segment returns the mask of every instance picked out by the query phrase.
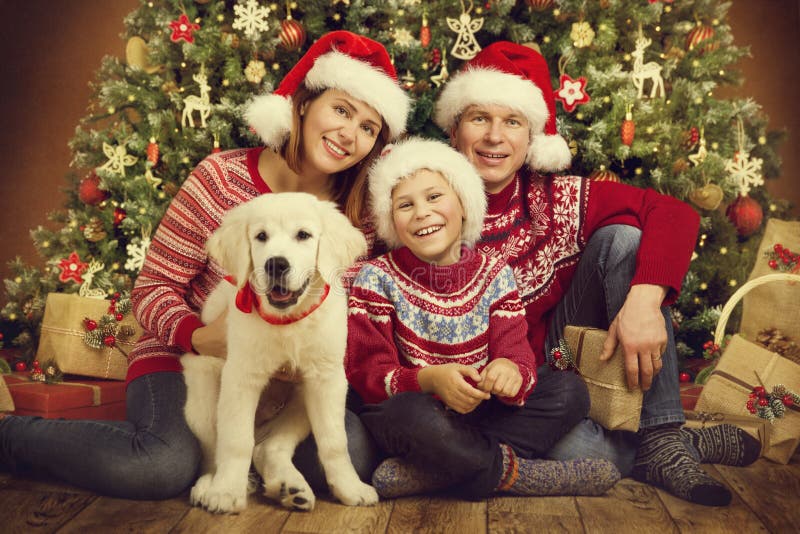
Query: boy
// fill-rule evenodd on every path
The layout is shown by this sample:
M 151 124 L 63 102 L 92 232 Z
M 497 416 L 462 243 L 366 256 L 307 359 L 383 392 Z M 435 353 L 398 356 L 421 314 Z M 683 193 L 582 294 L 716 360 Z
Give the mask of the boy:
M 381 497 L 393 497 L 451 486 L 466 498 L 481 499 L 498 490 L 523 495 L 602 494 L 619 479 L 619 471 L 607 460 L 535 461 L 589 411 L 585 388 L 528 400 L 537 384 L 535 357 L 527 341 L 527 326 L 511 268 L 501 261 L 471 250 L 481 233 L 486 204 L 482 179 L 465 157 L 441 142 L 411 138 L 387 150 L 369 173 L 369 196 L 377 234 L 392 250 L 366 264 L 356 277 L 349 298 L 348 352 L 345 365 L 349 382 L 367 403 L 360 417 L 384 451 L 393 457 L 380 464 L 372 480 Z M 563 395 L 582 395 L 583 402 L 567 402 Z

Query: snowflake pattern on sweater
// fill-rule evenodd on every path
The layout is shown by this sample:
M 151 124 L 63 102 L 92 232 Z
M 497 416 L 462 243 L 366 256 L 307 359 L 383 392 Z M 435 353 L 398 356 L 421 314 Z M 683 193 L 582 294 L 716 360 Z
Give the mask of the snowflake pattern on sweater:
M 550 315 L 567 291 L 581 254 L 592 234 L 601 227 L 613 224 L 625 224 L 641 229 L 642 236 L 637 257 L 637 267 L 632 284 L 655 284 L 670 288 L 665 304 L 669 304 L 677 297 L 693 251 L 700 219 L 692 208 L 674 198 L 652 191 L 614 182 L 595 182 L 576 176 L 544 176 L 530 173 L 526 168 L 502 191 L 489 195 L 489 208 L 484 223 L 482 237 L 475 247 L 482 253 L 502 259 L 512 267 L 526 314 L 529 341 L 540 365 L 545 362 L 544 343 Z
M 515 361 L 522 375 L 523 384 L 515 398 L 501 400 L 514 404 L 522 404 L 536 384 L 535 359 L 526 339 L 524 313 L 511 269 L 503 261 L 463 248 L 461 261 L 451 266 L 439 267 L 420 261 L 405 247 L 384 255 L 364 265 L 354 281 L 349 299 L 348 352 L 345 366 L 349 381 L 366 402 L 376 403 L 402 391 L 419 391 L 417 376 L 419 369 L 426 366 L 453 363 L 471 366 L 480 372 L 491 360 L 502 357 Z

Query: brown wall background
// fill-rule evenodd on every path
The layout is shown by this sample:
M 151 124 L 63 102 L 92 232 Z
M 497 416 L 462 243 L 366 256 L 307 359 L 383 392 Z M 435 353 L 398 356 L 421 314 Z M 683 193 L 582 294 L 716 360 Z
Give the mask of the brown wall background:
M 0 0 L 0 112 L 4 124 L 0 134 L 0 280 L 9 277 L 7 262 L 19 255 L 28 263 L 42 264 L 29 237 L 29 230 L 46 222 L 47 214 L 62 207 L 66 198 L 62 191 L 71 156 L 67 143 L 79 121 L 86 113 L 90 92 L 88 85 L 105 54 L 124 56 L 125 42 L 120 38 L 124 17 L 139 5 L 138 0 Z M 770 193 L 794 201 L 796 214 L 800 214 L 800 117 L 798 55 L 800 48 L 800 0 L 737 0 L 731 9 L 730 21 L 737 44 L 751 45 L 752 58 L 741 61 L 746 83 L 741 87 L 725 90 L 725 94 L 753 97 L 770 117 L 770 128 L 790 130 L 790 137 L 780 150 L 783 160 L 782 177 L 768 182 Z M 4 303 L 4 293 L 0 290 L 0 306 Z

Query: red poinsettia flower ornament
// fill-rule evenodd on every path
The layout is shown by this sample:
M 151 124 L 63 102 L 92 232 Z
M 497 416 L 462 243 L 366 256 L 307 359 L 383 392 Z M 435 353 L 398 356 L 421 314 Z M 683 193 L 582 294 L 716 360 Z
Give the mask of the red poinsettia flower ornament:
M 88 263 L 83 263 L 76 252 L 72 252 L 68 257 L 61 260 L 57 266 L 61 269 L 61 273 L 59 276 L 59 280 L 65 283 L 72 279 L 79 284 L 83 284 L 82 273 L 86 271 L 88 267 Z
M 169 25 L 172 30 L 171 40 L 174 42 L 178 42 L 179 40 L 183 40 L 189 43 L 194 43 L 194 38 L 192 32 L 200 29 L 200 25 L 190 21 L 187 15 L 184 12 L 178 19 L 170 22 Z

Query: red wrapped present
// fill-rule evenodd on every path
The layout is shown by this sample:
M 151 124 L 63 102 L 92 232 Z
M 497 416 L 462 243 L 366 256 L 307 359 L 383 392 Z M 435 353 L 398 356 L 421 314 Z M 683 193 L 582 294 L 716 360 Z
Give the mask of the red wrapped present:
M 691 382 L 680 384 L 680 397 L 682 406 L 684 411 L 690 411 L 694 410 L 697 401 L 702 391 L 703 386 Z
M 62 382 L 51 384 L 31 381 L 27 374 L 21 373 L 2 375 L 13 399 L 16 415 L 30 415 L 48 418 L 111 420 L 126 420 L 125 399 L 125 383 L 113 380 L 85 379 L 76 380 L 71 378 Z

